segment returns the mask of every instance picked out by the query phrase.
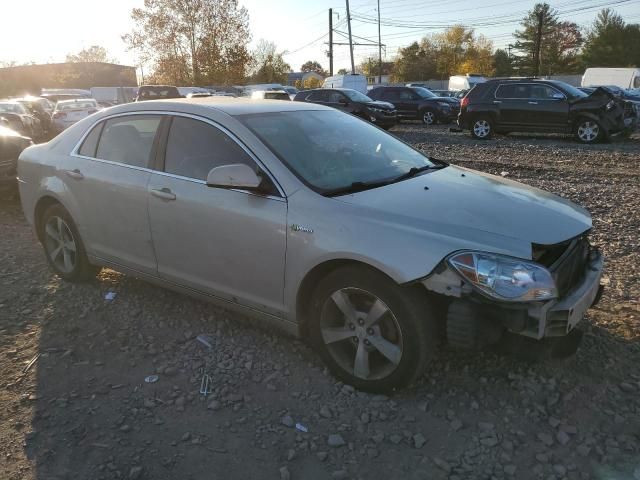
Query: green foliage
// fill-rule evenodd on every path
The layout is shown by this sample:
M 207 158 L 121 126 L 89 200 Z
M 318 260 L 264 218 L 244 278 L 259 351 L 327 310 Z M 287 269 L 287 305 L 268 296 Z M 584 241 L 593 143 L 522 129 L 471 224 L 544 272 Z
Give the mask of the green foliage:
M 301 66 L 300 71 L 305 73 L 310 72 L 315 72 L 321 75 L 326 76 L 326 73 L 319 62 L 310 60 L 306 62 Z
M 582 36 L 578 25 L 572 22 L 559 22 L 558 13 L 546 3 L 537 3 L 522 21 L 522 29 L 513 33 L 516 40 L 514 47 L 516 54 L 514 61 L 515 70 L 521 75 L 550 75 L 560 73 L 577 73 L 581 69 L 579 59 L 580 48 L 583 42 Z M 541 19 L 540 57 L 537 56 L 538 34 Z
M 250 57 L 247 47 L 250 40 L 247 9 L 239 7 L 237 0 L 144 0 L 144 7 L 132 9 L 131 16 L 136 28 L 122 38 L 130 48 L 136 51 L 142 63 L 152 62 L 154 71 L 151 77 L 152 82 L 180 85 L 233 84 L 242 82 L 250 62 Z
M 513 72 L 513 68 L 512 61 L 509 55 L 505 50 L 501 49 L 497 49 L 493 56 L 495 75 L 499 77 L 504 77 L 511 76 Z
M 640 65 L 640 24 L 626 24 L 621 16 L 609 9 L 603 9 L 598 15 L 586 37 L 582 59 L 584 67 L 634 67 Z
M 252 68 L 252 73 L 249 80 L 253 83 L 279 83 L 286 84 L 288 74 L 291 70 L 290 66 L 283 59 L 283 52 L 278 52 L 275 43 L 264 40 L 260 40 L 256 49 L 253 53 Z
M 344 75 L 348 74 L 348 73 L 347 69 L 343 68 L 342 68 L 338 70 L 336 74 L 339 75 Z

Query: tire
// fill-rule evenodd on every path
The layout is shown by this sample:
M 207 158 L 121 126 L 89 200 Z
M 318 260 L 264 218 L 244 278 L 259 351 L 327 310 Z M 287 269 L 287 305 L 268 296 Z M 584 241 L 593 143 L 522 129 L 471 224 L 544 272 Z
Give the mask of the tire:
M 472 136 L 477 139 L 482 140 L 490 139 L 494 132 L 494 127 L 492 119 L 489 117 L 483 116 L 479 116 L 474 118 L 472 122 L 470 131 Z
M 347 266 L 335 270 L 319 282 L 312 296 L 309 332 L 311 341 L 333 374 L 341 380 L 361 390 L 373 392 L 388 392 L 408 385 L 417 379 L 435 353 L 437 339 L 435 318 L 425 292 L 412 288 L 401 287 L 381 273 L 369 268 L 357 266 Z M 371 324 L 367 325 L 367 315 L 372 315 Z
M 52 270 L 65 281 L 78 282 L 86 281 L 95 276 L 99 269 L 89 263 L 84 245 L 73 220 L 65 208 L 59 204 L 55 204 L 46 209 L 40 220 L 39 228 L 41 233 L 41 240 L 47 260 Z
M 577 140 L 585 144 L 591 144 L 599 142 L 604 136 L 604 130 L 598 121 L 589 118 L 581 118 L 576 122 L 575 133 Z
M 435 125 L 437 122 L 437 115 L 435 111 L 431 109 L 426 109 L 420 112 L 420 118 L 423 124 L 428 125 Z

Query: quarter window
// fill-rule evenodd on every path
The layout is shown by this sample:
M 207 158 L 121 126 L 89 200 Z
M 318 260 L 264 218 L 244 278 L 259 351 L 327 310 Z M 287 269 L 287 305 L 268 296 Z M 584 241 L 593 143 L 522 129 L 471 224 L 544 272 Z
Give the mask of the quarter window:
M 241 147 L 232 139 L 217 128 L 204 122 L 182 117 L 174 117 L 171 124 L 167 142 L 165 161 L 165 171 L 172 174 L 205 181 L 210 170 L 218 166 L 241 163 L 256 168 L 255 163 Z
M 104 122 L 101 122 L 92 129 L 85 139 L 78 153 L 83 156 L 90 157 L 96 157 L 96 150 L 97 146 L 103 126 L 104 126 Z
M 97 158 L 116 162 L 139 167 L 148 167 L 150 160 L 153 144 L 161 119 L 158 115 L 136 115 L 112 118 L 104 122 L 104 127 L 98 143 L 96 155 Z

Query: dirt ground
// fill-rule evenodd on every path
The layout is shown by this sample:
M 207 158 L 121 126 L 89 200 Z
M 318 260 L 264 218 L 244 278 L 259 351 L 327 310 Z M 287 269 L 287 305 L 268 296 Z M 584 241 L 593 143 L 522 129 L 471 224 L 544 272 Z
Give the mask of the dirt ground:
M 41 249 L 25 221 L 18 201 L 4 194 L 0 206 L 0 478 L 9 480 L 118 479 L 507 479 L 640 479 L 640 168 L 640 138 L 586 147 L 564 138 L 512 136 L 476 143 L 468 135 L 449 133 L 447 127 L 404 124 L 391 131 L 438 158 L 547 189 L 586 206 L 594 216 L 593 242 L 601 247 L 606 257 L 605 295 L 580 326 L 586 335 L 576 355 L 563 361 L 526 362 L 511 355 L 460 353 L 444 348 L 416 386 L 390 397 L 360 393 L 335 381 L 306 344 L 212 306 L 106 269 L 92 283 L 73 285 L 62 282 L 49 272 Z M 211 393 L 205 397 L 199 393 L 203 371 L 209 374 Z M 210 335 L 211 349 L 195 340 L 199 334 Z M 148 375 L 159 375 L 156 383 L 145 383 Z M 104 300 L 107 292 L 117 293 L 112 301 Z

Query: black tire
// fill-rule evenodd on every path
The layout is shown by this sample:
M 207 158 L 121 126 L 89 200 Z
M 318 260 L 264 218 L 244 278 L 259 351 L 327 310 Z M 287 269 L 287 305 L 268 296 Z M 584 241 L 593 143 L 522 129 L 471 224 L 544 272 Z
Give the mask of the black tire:
M 434 125 L 437 123 L 438 119 L 436 112 L 432 109 L 430 108 L 426 108 L 420 112 L 420 117 L 419 117 L 423 124 L 428 125 Z
M 485 116 L 481 115 L 474 118 L 471 123 L 470 130 L 472 136 L 477 139 L 482 140 L 490 139 L 494 133 L 494 125 L 493 121 L 490 116 Z
M 601 124 L 592 118 L 582 117 L 577 120 L 575 126 L 575 135 L 577 140 L 585 144 L 592 144 L 600 142 L 605 136 L 605 132 Z
M 437 340 L 437 323 L 425 292 L 415 287 L 401 287 L 383 274 L 375 270 L 359 266 L 347 266 L 335 270 L 318 283 L 311 300 L 309 331 L 311 342 L 334 375 L 344 382 L 364 391 L 377 392 L 387 392 L 409 385 L 422 374 L 427 363 L 435 355 Z M 341 294 L 347 291 L 363 297 L 369 295 L 376 299 L 373 305 L 380 304 L 383 312 L 370 326 L 363 322 L 367 317 L 357 319 L 359 326 L 349 329 L 347 316 L 342 314 L 332 296 Z M 356 376 L 356 357 L 361 348 L 370 350 L 366 355 L 366 377 Z M 345 338 L 327 341 L 325 336 L 328 330 L 336 331 Z M 395 362 L 381 351 L 389 351 L 389 344 L 395 345 Z M 384 340 L 383 348 L 378 349 L 380 338 Z M 365 315 L 362 311 L 355 308 L 355 313 Z M 326 323 L 335 320 L 337 324 Z M 373 306 L 367 312 L 373 312 Z M 355 359 L 350 363 L 351 355 Z M 344 365 L 354 366 L 348 369 Z M 353 308 L 356 303 L 349 303 Z M 362 339 L 357 338 L 362 333 Z
M 71 216 L 61 204 L 53 204 L 45 210 L 40 220 L 39 228 L 41 240 L 49 266 L 55 273 L 66 281 L 75 282 L 84 282 L 94 277 L 100 269 L 90 263 L 83 243 L 74 221 Z M 63 238 L 63 243 L 48 231 L 48 225 L 63 225 L 57 230 L 64 233 L 57 238 Z M 61 243 L 70 246 L 72 241 L 75 251 L 61 247 Z M 63 248 L 56 256 L 54 260 L 54 255 L 58 248 Z M 70 262 L 66 263 L 69 256 Z M 62 220 L 62 224 L 58 220 Z

